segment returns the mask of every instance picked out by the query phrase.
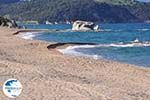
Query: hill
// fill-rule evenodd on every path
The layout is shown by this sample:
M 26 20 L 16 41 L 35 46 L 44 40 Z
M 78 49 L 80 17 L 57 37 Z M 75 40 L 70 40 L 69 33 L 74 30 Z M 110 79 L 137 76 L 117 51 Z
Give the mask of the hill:
M 11 4 L 4 4 L 0 6 L 0 15 L 2 16 L 6 15 L 16 20 L 21 20 L 19 21 L 26 20 L 37 20 L 41 22 L 42 23 L 48 20 L 52 22 L 62 22 L 66 20 L 72 21 L 75 20 L 85 20 L 99 22 L 109 22 L 113 23 L 130 22 L 144 22 L 145 20 L 149 20 L 150 16 L 150 5 L 149 3 L 145 3 L 139 2 L 132 0 L 32 0 L 29 2 L 19 2 Z
M 134 5 L 138 3 L 138 1 L 134 0 L 95 0 L 96 2 L 105 3 L 116 5 Z
M 18 2 L 21 0 L 0 0 L 0 4 L 6 4 Z
M 20 2 L 32 1 L 30 0 L 0 0 L 0 4 L 8 4 Z

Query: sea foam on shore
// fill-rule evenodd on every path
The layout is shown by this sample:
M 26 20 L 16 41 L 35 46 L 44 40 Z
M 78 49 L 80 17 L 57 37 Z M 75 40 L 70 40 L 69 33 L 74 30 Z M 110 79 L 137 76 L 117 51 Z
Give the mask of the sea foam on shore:
M 95 59 L 105 59 L 117 61 L 124 62 L 128 62 L 126 63 L 132 64 L 149 67 L 150 63 L 146 60 L 149 59 L 149 54 L 145 55 L 144 55 L 143 51 L 148 52 L 149 49 L 147 48 L 150 48 L 150 44 L 149 42 L 145 42 L 145 43 L 140 42 L 138 43 L 125 43 L 127 44 L 121 43 L 104 44 L 90 45 L 82 45 L 70 46 L 66 48 L 62 49 L 58 49 L 58 51 L 66 55 L 78 56 L 94 58 Z M 143 55 L 140 58 L 136 55 Z
M 91 48 L 94 46 L 90 45 L 80 45 L 76 46 L 70 46 L 64 49 L 58 49 L 58 51 L 64 54 L 69 55 L 78 56 L 89 57 L 95 59 L 102 59 L 102 56 L 94 54 L 95 55 L 91 54 L 88 54 L 77 51 L 76 49 L 85 48 Z
M 37 34 L 34 34 L 38 32 L 23 32 L 21 33 L 20 33 L 16 36 L 23 38 L 24 39 L 28 39 L 33 40 L 34 36 L 35 38 Z

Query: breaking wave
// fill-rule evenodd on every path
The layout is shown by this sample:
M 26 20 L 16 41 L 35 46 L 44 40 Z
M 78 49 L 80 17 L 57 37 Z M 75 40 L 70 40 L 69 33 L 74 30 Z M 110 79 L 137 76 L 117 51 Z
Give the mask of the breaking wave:
M 81 51 L 77 49 L 83 49 L 98 48 L 107 48 L 111 47 L 120 48 L 135 47 L 150 47 L 150 42 L 136 42 L 134 41 L 130 43 L 126 43 L 126 44 L 122 42 L 119 43 L 105 44 L 89 45 L 82 45 L 70 46 L 64 49 L 59 49 L 57 50 L 64 54 L 76 56 L 78 56 L 91 57 L 95 59 L 99 59 L 104 58 L 100 55 L 98 55 L 94 54 L 94 55 L 89 53 L 79 52 Z
M 139 31 L 150 31 L 150 29 L 136 29 Z
M 100 31 L 105 32 L 121 32 L 132 31 L 130 32 L 135 31 L 150 31 L 150 29 L 149 29 L 143 28 L 145 29 L 134 29 L 136 30 L 132 29 L 128 29 L 130 30 L 124 29 L 117 29 L 119 30 L 113 29 L 104 29 Z
M 123 42 L 122 42 L 118 43 L 117 45 L 117 43 L 105 44 L 89 45 L 83 45 L 71 46 L 67 47 L 67 49 L 71 49 L 82 48 L 89 48 L 102 47 L 150 47 L 150 42 L 141 42 L 135 43 L 137 42 L 133 43 L 135 42 L 131 43 L 124 44 Z

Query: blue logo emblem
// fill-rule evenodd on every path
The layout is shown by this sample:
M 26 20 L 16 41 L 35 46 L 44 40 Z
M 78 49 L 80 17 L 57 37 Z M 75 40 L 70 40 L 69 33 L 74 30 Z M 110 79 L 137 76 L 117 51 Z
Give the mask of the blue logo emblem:
M 16 98 L 17 97 L 21 94 L 22 90 L 22 86 L 20 82 L 16 79 L 9 79 L 5 81 L 3 85 L 3 90 L 4 94 L 10 98 Z

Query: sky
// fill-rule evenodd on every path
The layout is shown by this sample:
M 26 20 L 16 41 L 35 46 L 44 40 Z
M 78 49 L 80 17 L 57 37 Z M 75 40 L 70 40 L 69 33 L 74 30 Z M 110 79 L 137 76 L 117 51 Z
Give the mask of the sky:
M 150 2 L 150 0 L 137 0 L 139 1 Z

